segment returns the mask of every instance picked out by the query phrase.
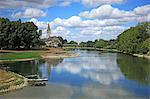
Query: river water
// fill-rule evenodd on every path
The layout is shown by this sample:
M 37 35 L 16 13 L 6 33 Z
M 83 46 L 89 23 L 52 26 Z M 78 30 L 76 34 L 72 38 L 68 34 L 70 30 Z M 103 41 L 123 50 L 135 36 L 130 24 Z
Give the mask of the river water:
M 0 99 L 149 99 L 150 97 L 150 60 L 146 59 L 139 58 L 123 54 L 113 53 L 105 53 L 98 51 L 76 50 L 73 52 L 81 53 L 79 57 L 60 59 L 52 59 L 38 60 L 22 62 L 0 63 L 5 64 L 9 66 L 11 71 L 21 74 L 25 76 L 27 75 L 36 74 L 40 75 L 40 77 L 44 78 L 48 78 L 47 86 L 42 87 L 27 87 L 21 90 L 2 95 L 1 94 Z

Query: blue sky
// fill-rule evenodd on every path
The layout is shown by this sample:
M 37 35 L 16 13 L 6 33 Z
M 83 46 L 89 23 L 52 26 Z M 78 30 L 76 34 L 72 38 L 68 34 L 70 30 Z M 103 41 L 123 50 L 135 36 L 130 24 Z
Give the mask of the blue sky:
M 31 21 L 35 23 L 39 28 L 40 29 L 42 29 L 43 33 L 41 37 L 43 38 L 47 37 L 46 28 L 47 30 L 47 24 L 51 25 L 52 32 L 52 36 L 61 36 L 66 39 L 70 41 L 71 40 L 75 40 L 79 42 L 84 41 L 99 39 L 114 39 L 121 33 L 126 29 L 131 28 L 129 27 L 134 26 L 138 23 L 143 22 L 149 22 L 150 20 L 150 0 L 1 0 L 0 3 L 0 17 L 6 17 L 10 19 L 11 20 L 16 20 L 20 19 L 23 21 Z

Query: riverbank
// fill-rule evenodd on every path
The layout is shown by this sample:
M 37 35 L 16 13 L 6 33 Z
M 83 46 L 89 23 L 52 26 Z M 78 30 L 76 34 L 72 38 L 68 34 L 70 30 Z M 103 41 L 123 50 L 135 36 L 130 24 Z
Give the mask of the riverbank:
M 77 57 L 81 55 L 77 53 L 59 53 L 55 54 L 51 53 L 47 53 L 43 55 L 42 54 L 42 58 L 47 58 L 45 59 L 50 58 L 66 58 Z
M 0 68 L 0 94 L 6 93 L 12 91 L 21 89 L 26 86 L 27 86 L 27 79 L 24 77 L 18 74 L 8 71 L 2 70 Z
M 135 54 L 132 55 L 134 56 L 144 58 L 150 59 L 150 56 L 148 55 Z
M 38 59 L 43 58 L 61 58 L 74 57 L 79 56 L 79 54 L 73 53 L 71 53 L 65 50 L 66 49 L 58 48 L 48 48 L 45 50 L 0 50 L 0 62 L 16 61 L 26 61 Z
M 150 52 L 147 52 L 149 53 L 144 55 L 142 54 L 133 54 L 122 52 L 116 49 L 107 49 L 101 48 L 87 47 L 64 47 L 64 49 L 69 50 L 75 49 L 88 50 L 93 50 L 100 51 L 109 52 L 113 52 L 120 53 L 127 54 L 137 57 L 150 59 Z
M 0 56 L 0 62 L 13 61 L 25 61 L 37 59 L 41 57 L 41 53 L 42 54 L 44 53 L 41 51 L 17 51 L 9 50 L 5 51 L 5 49 L 3 53 L 1 51 Z

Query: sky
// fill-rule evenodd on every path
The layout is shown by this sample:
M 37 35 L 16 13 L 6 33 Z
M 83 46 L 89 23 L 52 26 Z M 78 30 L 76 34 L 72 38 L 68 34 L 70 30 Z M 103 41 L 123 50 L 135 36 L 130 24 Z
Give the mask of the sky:
M 104 40 L 116 39 L 118 35 L 122 33 L 125 30 L 131 27 L 135 26 L 139 23 L 144 22 L 150 22 L 150 0 L 0 0 L 0 17 L 4 17 L 8 18 L 12 21 L 20 19 L 24 22 L 28 21 L 33 22 L 38 26 L 39 30 L 42 30 L 42 34 L 41 38 L 47 38 L 47 25 L 50 24 L 51 28 L 52 36 L 61 36 L 69 41 L 74 40 L 78 42 L 91 40 L 92 42 L 96 39 L 106 39 Z

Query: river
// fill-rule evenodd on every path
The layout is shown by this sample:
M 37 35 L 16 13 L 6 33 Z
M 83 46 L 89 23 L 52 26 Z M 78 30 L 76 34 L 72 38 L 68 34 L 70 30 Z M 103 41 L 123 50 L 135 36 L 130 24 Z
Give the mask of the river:
M 76 50 L 73 51 L 81 54 L 79 57 L 60 59 L 52 59 L 38 60 L 22 62 L 0 63 L 5 64 L 9 66 L 11 71 L 21 74 L 25 76 L 27 75 L 36 74 L 40 75 L 40 77 L 44 78 L 48 78 L 48 82 L 47 86 L 42 87 L 26 87 L 21 90 L 13 92 L 8 93 L 0 96 L 0 99 L 149 99 L 150 97 L 150 60 L 141 58 L 139 58 L 128 55 L 116 53 L 105 53 L 98 51 Z

